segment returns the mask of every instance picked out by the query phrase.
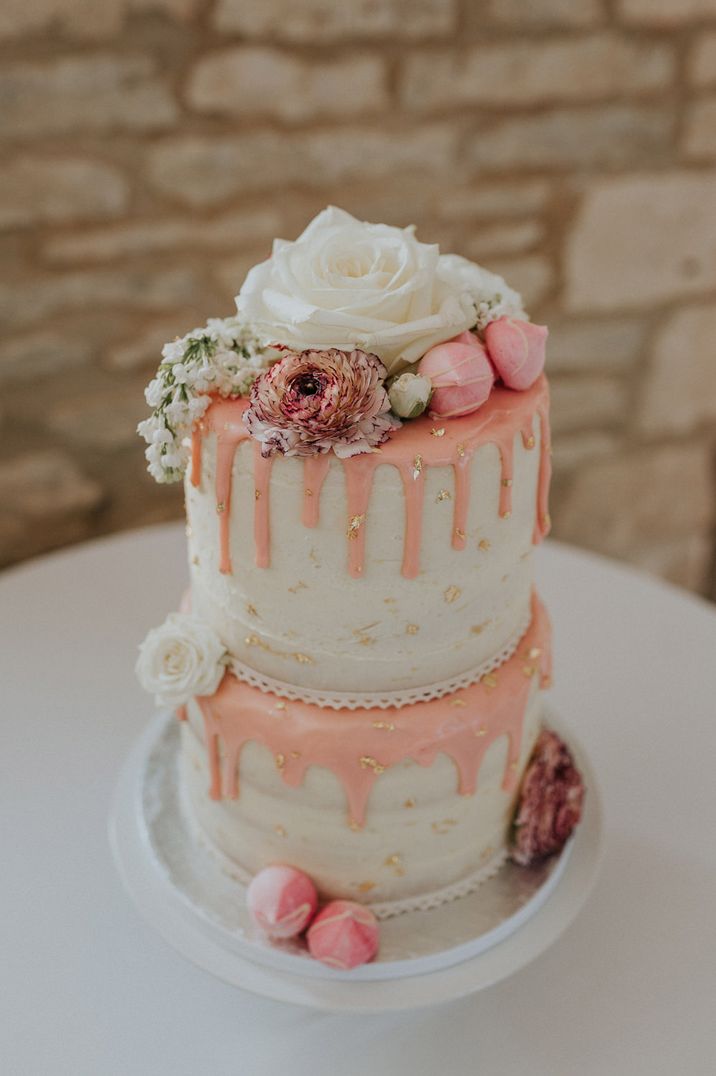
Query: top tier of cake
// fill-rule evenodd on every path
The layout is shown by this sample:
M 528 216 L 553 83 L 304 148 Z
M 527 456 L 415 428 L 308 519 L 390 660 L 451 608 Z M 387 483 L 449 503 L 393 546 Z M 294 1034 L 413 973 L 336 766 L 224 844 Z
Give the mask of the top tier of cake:
M 550 468 L 547 382 L 543 376 L 528 391 L 514 392 L 498 386 L 480 410 L 459 419 L 420 418 L 402 426 L 377 451 L 339 460 L 333 452 L 305 457 L 264 456 L 242 422 L 245 400 L 215 401 L 194 431 L 192 465 L 186 480 L 193 612 L 220 634 L 240 676 L 289 696 L 345 703 L 371 695 L 393 704 L 434 696 L 470 682 L 508 655 L 528 625 L 532 582 L 532 548 L 548 529 L 547 498 Z

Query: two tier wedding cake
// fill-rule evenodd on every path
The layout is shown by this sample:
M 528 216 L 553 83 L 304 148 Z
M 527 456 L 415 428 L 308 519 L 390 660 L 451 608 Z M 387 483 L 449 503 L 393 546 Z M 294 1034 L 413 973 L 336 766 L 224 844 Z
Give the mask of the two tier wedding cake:
M 583 786 L 564 744 L 542 725 L 542 691 L 550 682 L 550 623 L 533 585 L 533 550 L 550 528 L 547 501 L 550 473 L 549 392 L 543 371 L 547 330 L 530 322 L 518 294 L 494 273 L 418 240 L 412 230 L 363 223 L 331 207 L 318 215 L 295 242 L 276 240 L 271 257 L 250 271 L 237 297 L 237 313 L 167 345 L 156 377 L 146 391 L 153 415 L 141 425 L 151 473 L 160 481 L 185 480 L 191 586 L 180 607 L 143 642 L 137 669 L 143 685 L 182 719 L 181 784 L 198 832 L 247 883 L 270 864 L 290 865 L 312 878 L 321 899 L 358 902 L 383 917 L 459 897 L 499 868 L 508 855 L 525 864 L 560 849 L 579 817 Z

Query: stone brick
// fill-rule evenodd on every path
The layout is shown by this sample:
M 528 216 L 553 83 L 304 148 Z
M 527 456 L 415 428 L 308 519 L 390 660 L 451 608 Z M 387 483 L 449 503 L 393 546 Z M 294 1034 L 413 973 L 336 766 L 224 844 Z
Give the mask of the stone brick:
M 489 269 L 503 276 L 506 281 L 520 292 L 528 309 L 533 308 L 543 301 L 553 286 L 553 269 L 548 259 L 539 255 L 528 255 L 521 258 L 501 259 L 490 258 Z
M 117 343 L 106 350 L 104 360 L 106 366 L 111 369 L 130 371 L 159 365 L 162 347 L 167 342 L 190 331 L 196 324 L 202 323 L 202 318 L 198 312 L 193 313 L 182 310 L 164 319 L 155 322 L 130 338 Z
M 556 476 L 562 473 L 568 473 L 578 467 L 582 467 L 598 459 L 615 455 L 623 450 L 622 442 L 616 434 L 599 431 L 581 431 L 573 434 L 563 433 L 554 440 L 552 461 Z
M 716 216 L 716 185 L 711 175 L 684 172 L 617 178 L 596 183 L 588 193 L 568 241 L 566 260 L 566 304 L 572 310 L 592 311 L 646 306 L 716 287 L 716 252 L 713 241 L 713 223 Z
M 618 0 L 617 12 L 624 21 L 661 28 L 667 28 L 702 18 L 716 18 L 716 0 Z
M 711 86 L 716 84 L 716 32 L 701 32 L 695 41 L 689 54 L 687 71 L 690 81 L 697 86 Z
M 418 169 L 423 174 L 442 175 L 453 166 L 457 150 L 459 131 L 450 124 L 429 124 L 395 132 L 388 128 L 350 127 L 297 134 L 262 131 L 234 137 L 211 137 L 187 136 L 160 141 L 150 149 L 148 157 L 148 177 L 157 188 L 192 206 L 208 206 L 218 204 L 242 192 L 274 189 L 294 183 L 322 187 L 331 182 L 391 177 L 402 170 Z
M 48 262 L 62 264 L 87 261 L 91 262 L 108 261 L 151 253 L 169 252 L 185 248 L 194 250 L 198 249 L 233 248 L 255 244 L 262 239 L 265 243 L 267 256 L 270 251 L 271 241 L 280 228 L 280 216 L 270 208 L 258 208 L 252 211 L 229 212 L 204 221 L 183 217 L 175 217 L 164 220 L 147 220 L 57 237 L 48 241 L 43 250 L 43 256 Z
M 292 122 L 331 116 L 348 117 L 385 108 L 388 103 L 385 66 L 379 55 L 357 54 L 330 60 L 301 59 L 274 48 L 249 46 L 224 49 L 207 55 L 200 59 L 191 76 L 186 94 L 189 105 L 199 111 L 251 118 L 265 116 Z
M 94 270 L 34 278 L 31 287 L 26 283 L 0 283 L 0 322 L 4 321 L 6 326 L 20 328 L 32 325 L 48 317 L 71 311 L 96 311 L 100 307 L 127 307 L 131 309 L 152 310 L 173 309 L 183 303 L 189 304 L 196 301 L 200 288 L 196 273 L 190 268 L 153 270 L 133 268 L 123 270 Z
M 147 406 L 143 398 L 142 387 L 137 380 L 127 384 L 115 385 L 84 393 L 51 405 L 44 416 L 47 427 L 68 442 L 83 448 L 111 452 L 138 445 L 136 426 L 147 414 Z
M 351 4 L 331 0 L 270 0 L 219 0 L 214 19 L 219 31 L 236 32 L 246 36 L 311 44 L 330 41 L 341 42 L 347 38 L 365 38 L 382 40 L 432 37 L 446 34 L 455 27 L 457 0 L 397 0 L 352 0 Z
M 27 139 L 38 135 L 74 133 L 81 130 L 102 131 L 113 129 L 150 130 L 167 127 L 177 119 L 178 110 L 168 87 L 156 77 L 153 60 L 146 55 L 117 56 L 104 53 L 70 56 L 42 63 L 36 62 L 5 64 L 0 71 L 0 105 L 3 117 L 2 127 L 5 136 Z
M 494 120 L 478 130 L 467 146 L 468 160 L 478 172 L 490 172 L 514 169 L 555 169 L 623 166 L 632 163 L 642 167 L 651 160 L 664 158 L 670 149 L 674 125 L 673 107 L 609 105 L 596 110 L 564 109 L 533 115 Z
M 62 374 L 69 370 L 89 364 L 93 354 L 93 347 L 86 337 L 79 335 L 66 335 L 56 330 L 45 330 L 16 337 L 3 338 L 0 344 L 0 384 L 19 382 L 30 382 L 49 374 Z
M 696 535 L 706 536 L 713 519 L 710 451 L 705 444 L 662 446 L 596 462 L 575 472 L 570 488 L 552 508 L 556 537 L 599 551 L 639 563 L 645 548 Z
M 716 155 L 716 95 L 691 103 L 686 112 L 683 140 L 683 148 L 688 155 L 695 158 L 708 158 L 713 159 Z
M 479 260 L 483 258 L 519 252 L 535 247 L 543 237 L 543 229 L 541 223 L 534 221 L 523 221 L 516 223 L 487 226 L 474 228 L 473 236 L 466 245 L 468 256 Z
M 440 192 L 435 201 L 434 211 L 441 219 L 462 221 L 483 218 L 508 217 L 519 216 L 539 211 L 547 205 L 551 196 L 550 184 L 542 180 L 528 180 L 526 181 L 508 181 L 498 184 L 479 183 L 467 188 L 450 189 L 446 192 Z
M 617 378 L 587 376 L 576 379 L 551 379 L 551 423 L 554 434 L 570 431 L 579 431 L 601 427 L 619 427 L 626 420 L 628 399 L 625 386 Z
M 40 221 L 63 222 L 105 216 L 116 216 L 126 208 L 129 198 L 128 183 L 117 170 L 100 162 L 75 158 L 56 159 L 23 157 L 0 166 L 0 226 L 16 226 Z
M 634 318 L 610 318 L 606 320 L 589 319 L 565 321 L 551 320 L 549 324 L 549 335 L 547 349 L 549 373 L 597 371 L 620 371 L 632 368 L 643 348 L 648 324 L 644 321 Z
M 498 25 L 519 30 L 525 27 L 536 28 L 570 27 L 580 28 L 592 26 L 602 21 L 603 12 L 600 0 L 518 0 L 487 0 L 487 14 Z M 483 4 L 467 4 L 468 27 L 480 32 L 484 28 L 485 12 Z
M 674 58 L 669 46 L 629 40 L 613 35 L 602 34 L 587 37 L 545 41 L 533 40 L 511 44 L 476 46 L 460 54 L 453 48 L 431 53 L 428 64 L 424 55 L 417 53 L 407 58 L 401 85 L 401 98 L 407 107 L 419 109 L 443 108 L 464 105 L 528 105 L 564 101 L 587 101 L 659 90 L 671 84 L 674 72 Z
M 130 12 L 162 13 L 176 18 L 187 19 L 198 7 L 201 0 L 31 0 L 3 0 L 0 10 L 0 38 L 9 38 L 46 31 L 54 31 L 80 38 L 109 38 L 121 30 L 123 21 Z
M 4 460 L 0 465 L 0 563 L 6 563 L 70 541 L 86 536 L 91 515 L 101 503 L 103 494 L 100 486 L 81 472 L 69 456 L 59 451 L 36 451 L 19 457 Z
M 716 422 L 716 360 L 714 356 L 714 342 L 716 338 L 716 306 L 710 305 L 675 311 L 661 331 L 656 342 L 649 371 L 641 385 L 638 426 L 645 434 L 684 434 L 703 422 Z

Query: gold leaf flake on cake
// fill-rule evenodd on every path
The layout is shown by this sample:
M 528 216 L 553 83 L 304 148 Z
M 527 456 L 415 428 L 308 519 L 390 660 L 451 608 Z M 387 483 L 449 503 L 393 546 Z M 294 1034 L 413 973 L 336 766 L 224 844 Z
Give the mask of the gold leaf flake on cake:
M 305 486 L 304 490 L 304 494 L 309 497 L 313 496 L 313 490 Z
M 511 518 L 511 511 L 508 510 L 501 513 L 500 516 L 503 520 L 507 520 Z
M 276 768 L 280 771 L 284 770 L 286 760 L 284 753 L 277 753 L 275 756 L 275 762 Z
M 508 488 L 512 487 L 513 481 L 510 477 L 506 479 L 501 479 L 501 483 L 503 487 Z
M 498 683 L 497 677 L 490 673 L 489 673 L 482 676 L 480 682 L 490 689 L 493 689 L 497 687 Z
M 416 635 L 419 631 L 419 625 L 415 624 L 408 624 L 406 627 L 406 634 L 411 635 Z
M 187 524 L 186 528 L 185 529 L 185 533 L 187 538 L 191 538 L 193 535 L 193 531 L 191 526 Z
M 414 457 L 413 466 L 413 480 L 417 480 L 421 473 L 423 468 L 423 459 L 422 455 L 418 454 Z
M 383 773 L 385 770 L 385 766 L 380 763 L 376 759 L 371 756 L 365 755 L 360 757 L 359 762 L 362 769 L 368 769 L 372 770 L 374 774 L 378 775 Z
M 307 655 L 303 653 L 298 652 L 291 656 L 300 664 L 315 664 L 314 659 Z
M 193 555 L 191 561 L 192 565 L 197 566 L 199 565 L 200 561 L 199 562 L 199 558 L 197 555 Z
M 288 592 L 296 594 L 301 590 L 304 589 L 308 589 L 307 583 L 300 581 L 293 586 L 288 588 Z
M 381 730 L 389 731 L 390 732 L 395 731 L 395 726 L 392 722 L 378 721 L 372 722 L 372 727 Z
M 410 809 L 416 806 L 414 799 L 410 798 L 405 800 L 403 805 L 405 809 Z
M 481 738 L 487 734 L 487 729 L 482 726 L 474 731 L 474 736 L 477 738 Z
M 365 521 L 366 517 L 365 513 L 354 515 L 350 518 L 346 536 L 351 540 L 357 539 L 360 528 Z
M 217 514 L 223 514 L 225 511 L 226 507 L 224 502 L 218 502 L 216 506 L 216 510 Z
M 456 452 L 459 458 L 463 458 L 466 452 L 465 447 L 463 443 L 458 443 L 456 446 Z
M 392 868 L 397 876 L 403 876 L 405 872 L 402 866 L 402 857 L 397 853 L 393 853 L 386 858 L 384 865 Z
M 449 833 L 451 827 L 458 823 L 455 819 L 448 818 L 440 821 L 431 823 L 431 827 L 434 833 L 438 835 L 444 835 Z
M 537 670 L 536 666 L 527 664 L 522 667 L 523 674 L 528 678 L 533 677 Z
M 466 701 L 460 697 L 456 697 L 449 700 L 449 705 L 458 708 L 465 708 L 467 705 Z
M 446 500 L 450 500 L 452 496 L 450 490 L 443 488 L 438 491 L 436 498 L 436 504 Z
M 256 488 L 255 489 L 254 493 L 255 497 L 255 501 L 260 499 L 262 494 L 260 489 Z
M 290 757 L 295 760 L 295 759 L 299 759 L 301 757 L 301 753 L 297 751 L 291 751 L 290 753 Z
M 450 585 L 444 592 L 444 601 L 449 604 L 454 602 L 461 596 L 461 589 L 454 585 Z
M 376 887 L 376 882 L 368 880 L 360 883 L 357 887 L 358 892 L 365 893 L 369 892 Z
M 257 617 L 258 615 L 256 607 L 251 603 L 247 603 L 246 609 L 249 616 Z
M 525 447 L 529 450 L 535 448 L 535 439 L 534 435 L 530 435 L 525 443 Z
M 279 700 L 274 703 L 274 709 L 281 711 L 285 711 L 287 709 L 285 701 Z
M 446 431 L 444 427 L 437 428 L 432 428 L 430 432 L 432 437 L 440 438 L 444 436 Z
M 491 548 L 491 544 L 488 539 L 482 538 L 478 544 L 478 548 L 482 551 L 487 551 Z
M 274 829 L 275 833 L 280 837 L 287 837 L 287 832 L 285 827 L 280 824 L 275 824 Z
M 464 540 L 466 536 L 465 531 L 459 528 L 455 528 L 455 535 L 460 541 Z
M 481 634 L 484 630 L 489 624 L 491 620 L 487 620 L 479 624 L 471 626 L 470 632 L 477 635 Z

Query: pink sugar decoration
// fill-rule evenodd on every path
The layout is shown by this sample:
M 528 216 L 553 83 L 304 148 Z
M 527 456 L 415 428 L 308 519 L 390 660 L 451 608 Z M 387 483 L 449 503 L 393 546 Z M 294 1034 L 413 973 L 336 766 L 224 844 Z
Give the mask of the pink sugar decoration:
M 308 931 L 307 937 L 309 952 L 316 959 L 329 966 L 343 970 L 347 970 L 371 961 L 378 951 L 379 939 L 378 923 L 373 913 L 366 906 L 350 901 L 339 900 L 328 903 L 315 918 Z
M 544 326 L 536 325 L 526 321 L 507 317 L 501 317 L 488 324 L 485 330 L 485 340 L 488 354 L 500 378 L 507 387 L 516 390 L 526 390 L 535 382 L 544 369 L 548 329 Z
M 315 913 L 318 901 L 315 886 L 308 876 L 296 868 L 285 865 L 273 865 L 263 869 L 252 879 L 247 892 L 247 905 L 252 919 L 258 928 L 269 937 L 280 938 L 290 938 L 300 933 L 305 929 Z
M 515 862 L 527 866 L 561 850 L 581 818 L 585 791 L 582 778 L 566 743 L 552 730 L 543 727 L 538 738 L 523 777 L 513 827 L 513 839 L 510 854 Z
M 430 414 L 444 418 L 463 416 L 475 411 L 488 399 L 494 382 L 494 372 L 484 347 L 475 334 L 465 331 L 452 339 L 429 349 L 418 365 L 418 373 L 429 378 L 433 386 L 433 393 L 430 403 Z

